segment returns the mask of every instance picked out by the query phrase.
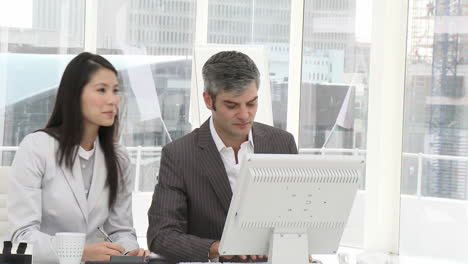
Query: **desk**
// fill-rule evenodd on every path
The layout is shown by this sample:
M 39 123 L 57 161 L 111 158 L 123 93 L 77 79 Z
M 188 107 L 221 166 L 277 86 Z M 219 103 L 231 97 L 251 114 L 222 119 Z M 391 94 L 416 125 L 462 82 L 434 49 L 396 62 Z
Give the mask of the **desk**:
M 341 263 L 338 259 L 337 255 L 313 255 L 314 258 L 320 260 L 324 264 L 356 264 L 358 258 L 360 259 L 359 263 L 366 264 L 466 264 L 466 262 L 460 262 L 443 259 L 436 259 L 428 257 L 402 256 L 390 256 L 389 258 L 383 257 L 388 255 L 376 253 L 364 253 L 361 249 L 344 248 L 340 248 L 339 254 L 343 254 L 347 255 L 348 259 L 347 263 L 343 261 Z M 194 262 L 190 263 L 179 263 L 182 264 L 218 264 L 215 262 Z M 233 264 L 241 264 L 239 263 L 230 263 Z

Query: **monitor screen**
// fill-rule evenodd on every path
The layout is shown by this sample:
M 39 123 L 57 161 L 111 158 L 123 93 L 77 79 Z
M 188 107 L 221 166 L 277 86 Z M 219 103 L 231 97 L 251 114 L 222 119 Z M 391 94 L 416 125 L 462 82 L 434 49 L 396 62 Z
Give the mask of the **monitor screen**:
M 363 157 L 353 156 L 275 154 L 274 154 L 252 154 L 246 156 L 242 162 L 238 182 L 230 206 L 223 232 L 219 250 L 221 255 L 269 255 L 269 258 L 282 255 L 287 256 L 288 263 L 292 263 L 290 257 L 300 255 L 300 260 L 307 260 L 309 254 L 317 254 L 336 253 L 340 240 L 348 218 L 365 164 Z

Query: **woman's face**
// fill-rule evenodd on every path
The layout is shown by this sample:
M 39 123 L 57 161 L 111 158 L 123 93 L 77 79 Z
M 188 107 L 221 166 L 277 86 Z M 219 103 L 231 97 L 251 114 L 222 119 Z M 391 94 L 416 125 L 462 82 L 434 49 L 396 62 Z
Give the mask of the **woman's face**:
M 91 76 L 90 80 L 84 87 L 81 96 L 81 110 L 83 117 L 85 128 L 91 128 L 93 127 L 98 128 L 101 126 L 112 126 L 118 111 L 118 104 L 120 103 L 120 99 L 118 83 L 116 75 L 110 70 L 103 68 L 101 68 Z

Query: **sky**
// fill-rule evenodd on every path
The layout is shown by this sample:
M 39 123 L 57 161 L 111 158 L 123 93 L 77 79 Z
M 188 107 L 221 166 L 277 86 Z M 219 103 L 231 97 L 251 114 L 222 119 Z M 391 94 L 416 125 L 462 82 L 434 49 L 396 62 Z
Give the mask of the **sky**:
M 32 6 L 33 0 L 0 0 L 0 26 L 8 27 L 27 28 L 32 28 Z M 356 12 L 355 25 L 356 39 L 361 42 L 370 42 L 371 38 L 371 4 L 372 0 L 356 0 Z

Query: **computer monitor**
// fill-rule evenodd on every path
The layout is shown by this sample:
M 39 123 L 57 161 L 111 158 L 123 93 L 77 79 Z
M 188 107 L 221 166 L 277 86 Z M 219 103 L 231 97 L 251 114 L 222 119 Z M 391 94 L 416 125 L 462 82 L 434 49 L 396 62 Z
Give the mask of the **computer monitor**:
M 363 157 L 353 156 L 311 155 L 277 154 L 252 154 L 246 156 L 242 162 L 237 185 L 231 203 L 221 239 L 219 250 L 221 255 L 269 255 L 269 263 L 308 263 L 308 254 L 319 254 L 336 253 L 344 229 L 358 188 L 359 180 L 365 166 Z

